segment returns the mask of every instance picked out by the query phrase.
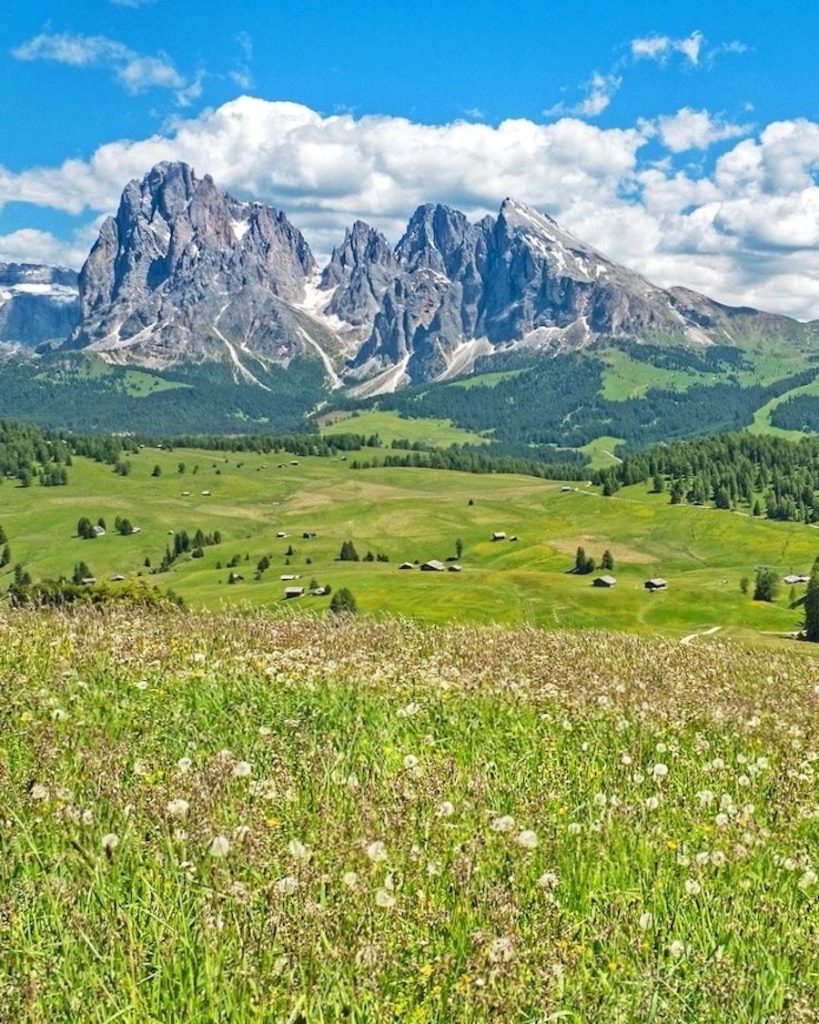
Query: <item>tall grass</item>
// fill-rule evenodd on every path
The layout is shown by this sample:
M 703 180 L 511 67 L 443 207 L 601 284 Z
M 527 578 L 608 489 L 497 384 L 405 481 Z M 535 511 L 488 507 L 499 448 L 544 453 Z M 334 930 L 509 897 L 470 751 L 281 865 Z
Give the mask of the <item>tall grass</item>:
M 115 612 L 5 614 L 0 625 L 0 1020 L 12 1022 L 479 1022 L 483 1021 L 804 1022 L 819 1020 L 819 785 L 819 662 L 808 657 L 716 645 L 703 648 L 605 634 L 459 628 L 434 630 L 410 624 Z

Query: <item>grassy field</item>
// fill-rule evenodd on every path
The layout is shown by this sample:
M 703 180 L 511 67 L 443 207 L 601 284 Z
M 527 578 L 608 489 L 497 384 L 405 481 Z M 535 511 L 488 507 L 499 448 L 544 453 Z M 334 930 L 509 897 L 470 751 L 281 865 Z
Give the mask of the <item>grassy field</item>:
M 617 464 L 620 460 L 618 456 L 614 454 L 617 446 L 622 443 L 624 439 L 611 436 L 601 436 L 578 449 L 590 457 L 589 468 L 594 469 L 603 468 Z
M 735 644 L 698 648 L 623 636 L 467 627 L 434 630 L 402 622 L 88 612 L 73 616 L 20 612 L 0 615 L 0 670 L 5 681 L 0 727 L 0 1019 L 17 1024 L 265 1024 L 269 1022 L 478 1024 L 546 1021 L 672 1024 L 804 1024 L 816 1020 L 819 962 L 817 661 L 781 651 L 764 658 Z
M 780 405 L 792 398 L 801 395 L 819 396 L 819 379 L 811 383 L 791 390 L 765 404 L 755 413 L 753 423 L 748 429 L 753 433 L 764 434 L 770 434 L 794 440 L 804 436 L 803 432 L 795 430 L 788 430 L 773 426 L 770 418 L 773 411 Z
M 487 439 L 475 433 L 455 427 L 450 420 L 437 419 L 403 418 L 391 411 L 373 409 L 349 415 L 335 411 L 321 428 L 321 432 L 325 437 L 353 432 L 367 436 L 378 433 L 384 445 L 389 445 L 395 440 L 407 440 L 437 447 L 447 447 L 453 444 L 487 444 Z
M 36 579 L 68 573 L 83 559 L 97 578 L 144 573 L 148 582 L 179 592 L 192 607 L 216 609 L 228 602 L 277 609 L 284 608 L 282 574 L 299 573 L 301 582 L 351 588 L 361 611 L 378 616 L 405 614 L 426 622 L 491 622 L 566 628 L 607 628 L 680 637 L 717 626 L 724 632 L 759 638 L 797 629 L 802 615 L 785 587 L 774 604 L 757 603 L 740 592 L 740 579 L 753 576 L 756 565 L 771 564 L 780 574 L 808 571 L 819 551 L 818 531 L 802 524 L 771 522 L 709 508 L 670 505 L 667 495 L 650 494 L 644 485 L 624 489 L 611 499 L 580 483 L 564 494 L 560 483 L 519 476 L 481 475 L 418 469 L 351 469 L 351 460 L 380 453 L 349 453 L 348 460 L 286 457 L 145 449 L 133 458 L 130 476 L 118 477 L 108 466 L 76 458 L 66 488 L 20 487 L 9 481 L 0 486 L 0 522 L 8 535 L 14 563 L 23 563 Z M 157 567 L 174 531 L 221 531 L 224 543 L 206 549 L 203 559 L 182 556 L 168 573 L 148 576 L 145 559 Z M 614 554 L 617 585 L 612 591 L 591 587 L 591 578 L 569 574 L 579 544 L 599 562 L 606 548 Z M 399 562 L 453 557 L 457 538 L 463 541 L 461 574 L 399 571 Z M 352 539 L 359 554 L 385 552 L 390 562 L 336 562 L 343 540 Z M 80 540 L 75 532 L 79 517 L 105 518 L 109 534 L 94 540 Z M 287 604 L 299 611 L 326 608 L 329 599 L 306 596 Z M 129 518 L 142 532 L 124 538 L 112 530 L 116 515 Z M 644 590 L 643 581 L 658 574 L 669 580 L 669 591 L 652 595 Z M 242 582 L 228 586 L 227 560 L 239 555 Z M 253 579 L 257 561 L 268 554 L 273 564 L 259 581 Z M 498 529 L 519 540 L 493 543 L 490 535 Z M 11 565 L 0 573 L 0 588 L 11 582 Z M 304 531 L 317 531 L 315 539 L 302 539 Z

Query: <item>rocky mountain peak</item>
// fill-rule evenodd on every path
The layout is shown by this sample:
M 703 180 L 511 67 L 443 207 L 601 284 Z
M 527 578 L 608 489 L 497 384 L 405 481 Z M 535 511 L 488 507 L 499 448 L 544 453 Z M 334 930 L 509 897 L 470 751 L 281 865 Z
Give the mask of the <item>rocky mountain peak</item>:
M 248 334 L 253 334 L 261 350 L 271 344 L 277 359 L 289 359 L 302 343 L 296 336 L 283 337 L 279 322 L 269 323 L 259 316 L 278 299 L 293 303 L 304 297 L 305 282 L 316 266 L 304 236 L 292 226 L 283 213 L 259 203 L 244 202 L 219 191 L 209 174 L 199 179 L 189 164 L 165 161 L 125 187 L 117 214 L 103 223 L 100 234 L 79 276 L 83 318 L 70 344 L 116 354 L 116 358 L 160 365 L 192 359 L 227 358 L 236 362 L 232 331 L 247 332 L 237 339 L 240 346 L 248 345 Z
M 473 242 L 476 230 L 463 213 L 442 204 L 425 204 L 418 207 L 410 219 L 405 233 L 395 249 L 397 262 L 407 271 L 413 271 L 423 267 L 445 275 L 453 270 L 453 260 L 460 248 L 466 243 Z

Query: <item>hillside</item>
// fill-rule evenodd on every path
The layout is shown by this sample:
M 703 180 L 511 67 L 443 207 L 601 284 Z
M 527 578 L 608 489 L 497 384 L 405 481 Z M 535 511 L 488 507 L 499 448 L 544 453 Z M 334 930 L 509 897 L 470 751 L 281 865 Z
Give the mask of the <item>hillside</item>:
M 0 971 L 5 981 L 3 1013 L 9 1021 L 155 1022 L 400 1021 L 465 1024 L 546 1019 L 754 1024 L 812 1019 L 817 975 L 816 773 L 818 660 L 724 645 L 702 649 L 620 636 L 467 627 L 430 630 L 416 625 L 235 615 L 152 615 L 129 610 L 121 614 L 0 614 L 0 668 L 6 681 L 0 727 L 0 796 L 4 809 L 0 866 Z
M 739 586 L 761 564 L 771 564 L 779 575 L 808 573 L 819 550 L 819 534 L 803 522 L 782 522 L 691 504 L 670 505 L 669 494 L 654 494 L 646 483 L 622 486 L 612 498 L 602 498 L 600 488 L 512 475 L 487 475 L 419 468 L 352 468 L 357 464 L 403 456 L 400 450 L 335 451 L 332 457 L 187 449 L 168 451 L 147 448 L 123 456 L 129 475 L 115 474 L 112 465 L 74 456 L 66 486 L 25 488 L 8 479 L 0 488 L 0 520 L 13 554 L 10 564 L 0 572 L 0 588 L 11 583 L 14 564 L 22 563 L 35 579 L 69 575 L 82 560 L 100 581 L 118 574 L 176 591 L 193 607 L 215 609 L 227 603 L 303 613 L 326 610 L 330 599 L 308 596 L 285 602 L 282 575 L 299 574 L 298 584 L 350 588 L 361 611 L 378 617 L 401 614 L 429 622 L 495 622 L 578 628 L 612 628 L 679 637 L 718 626 L 725 632 L 764 642 L 797 629 L 803 614 L 785 585 L 775 603 L 754 602 Z M 599 563 L 606 548 L 612 552 L 618 584 L 611 592 L 591 587 L 591 578 L 570 574 L 578 545 Z M 221 533 L 221 542 L 194 558 L 189 548 L 167 571 L 152 576 L 145 560 L 157 569 L 176 533 Z M 463 542 L 461 574 L 398 570 L 400 563 L 454 557 L 457 539 Z M 76 530 L 80 518 L 105 519 L 106 536 L 81 541 Z M 390 561 L 337 562 L 343 542 L 352 539 L 360 557 L 384 553 Z M 657 575 L 668 579 L 667 592 L 647 594 L 643 582 Z M 121 536 L 113 530 L 117 516 L 140 528 L 139 535 Z M 503 531 L 518 541 L 491 542 L 493 531 Z M 256 580 L 257 564 L 267 557 L 271 563 Z M 232 571 L 245 578 L 228 585 Z

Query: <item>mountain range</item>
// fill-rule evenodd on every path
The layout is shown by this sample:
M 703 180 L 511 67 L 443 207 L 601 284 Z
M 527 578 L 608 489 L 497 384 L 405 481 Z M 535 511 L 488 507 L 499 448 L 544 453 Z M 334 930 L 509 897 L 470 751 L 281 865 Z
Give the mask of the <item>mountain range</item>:
M 577 351 L 607 342 L 647 343 L 703 350 L 712 345 L 741 347 L 749 336 L 815 334 L 815 327 L 748 308 L 732 308 L 684 288 L 659 288 L 568 233 L 550 217 L 510 198 L 503 202 L 497 215 L 471 222 L 463 213 L 437 203 L 418 207 L 396 246 L 362 220 L 354 223 L 321 269 L 304 237 L 285 214 L 261 203 L 237 199 L 219 190 L 210 176 L 199 177 L 183 162 L 165 162 L 125 187 L 116 215 L 106 219 L 78 277 L 70 271 L 16 264 L 0 265 L 0 340 L 20 347 L 95 353 L 110 365 L 137 367 L 160 373 L 215 364 L 225 366 L 236 384 L 270 391 L 270 374 L 305 360 L 319 364 L 327 386 L 357 398 L 392 392 L 404 385 L 445 381 L 472 372 L 477 360 L 514 352 L 532 358 Z

